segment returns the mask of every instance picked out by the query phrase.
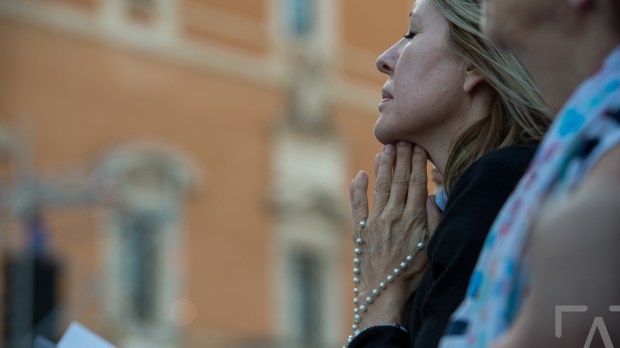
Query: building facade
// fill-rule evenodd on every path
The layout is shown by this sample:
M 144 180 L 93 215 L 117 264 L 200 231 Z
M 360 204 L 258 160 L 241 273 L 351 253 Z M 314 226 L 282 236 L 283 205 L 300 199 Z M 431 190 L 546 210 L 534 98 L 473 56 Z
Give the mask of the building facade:
M 351 223 L 347 185 L 360 168 L 371 172 L 374 155 L 382 148 L 371 135 L 385 78 L 374 69 L 375 58 L 406 31 L 410 1 L 333 0 L 0 0 L 0 127 L 1 205 L 0 251 L 7 259 L 30 248 L 33 238 L 26 231 L 33 212 L 44 217 L 44 253 L 52 255 L 59 265 L 58 297 L 53 318 L 59 333 L 72 321 L 78 321 L 120 347 L 322 347 L 343 344 L 351 325 Z M 28 317 L 14 315 L 3 315 L 5 344 L 19 348 Z M 14 304 L 4 296 L 4 312 Z

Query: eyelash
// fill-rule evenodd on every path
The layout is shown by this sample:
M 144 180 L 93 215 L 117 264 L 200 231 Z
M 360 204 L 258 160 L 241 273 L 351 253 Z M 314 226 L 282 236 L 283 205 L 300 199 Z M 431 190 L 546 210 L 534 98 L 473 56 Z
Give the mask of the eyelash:
M 416 34 L 414 32 L 410 31 L 408 31 L 406 35 L 402 36 L 406 39 L 409 40 L 413 39 Z

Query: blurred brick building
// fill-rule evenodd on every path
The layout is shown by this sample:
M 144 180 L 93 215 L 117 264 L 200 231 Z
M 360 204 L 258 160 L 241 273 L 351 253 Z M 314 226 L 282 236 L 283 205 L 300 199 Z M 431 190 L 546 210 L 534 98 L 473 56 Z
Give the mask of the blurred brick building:
M 60 270 L 55 326 L 60 334 L 69 322 L 77 320 L 120 347 L 324 347 L 342 345 L 351 325 L 351 254 L 348 182 L 361 169 L 372 170 L 372 159 L 381 147 L 371 135 L 384 79 L 374 68 L 375 57 L 406 31 L 409 1 L 347 0 L 0 0 L 0 257 L 9 258 L 28 248 L 29 240 L 25 232 L 28 219 L 35 211 L 45 217 L 46 251 L 58 261 Z M 0 316 L 5 338 L 26 319 L 14 315 Z M 5 313 L 12 305 L 5 295 L 0 306 Z

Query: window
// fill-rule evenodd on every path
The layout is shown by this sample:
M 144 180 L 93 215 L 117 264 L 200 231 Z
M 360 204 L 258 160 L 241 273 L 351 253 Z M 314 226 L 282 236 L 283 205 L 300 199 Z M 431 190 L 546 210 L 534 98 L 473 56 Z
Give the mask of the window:
M 145 215 L 134 215 L 125 217 L 122 222 L 121 238 L 125 241 L 122 245 L 127 262 L 124 271 L 123 280 L 127 287 L 127 291 L 130 298 L 130 314 L 134 321 L 142 325 L 148 324 L 156 320 L 157 314 L 155 310 L 157 306 L 158 272 L 158 246 L 156 242 L 159 227 L 156 220 Z
M 296 339 L 300 342 L 304 342 L 309 346 L 319 346 L 323 337 L 321 316 L 322 298 L 322 278 L 320 262 L 312 254 L 306 253 L 304 254 L 292 255 L 291 275 L 293 293 L 297 296 L 293 299 L 294 313 L 294 329 L 297 335 Z
M 170 271 L 176 269 L 183 231 L 181 217 L 186 194 L 196 179 L 190 163 L 185 161 L 183 155 L 162 146 L 150 144 L 131 144 L 108 153 L 98 168 L 98 176 L 115 183 L 114 203 L 109 206 L 103 226 L 106 230 L 105 239 L 106 280 L 104 293 L 108 320 L 111 328 L 117 333 L 118 347 L 161 347 L 178 346 L 179 328 L 170 315 L 170 308 L 182 297 L 181 288 L 182 273 Z
M 295 37 L 306 37 L 310 35 L 314 29 L 315 5 L 314 0 L 287 0 L 287 14 L 289 30 Z

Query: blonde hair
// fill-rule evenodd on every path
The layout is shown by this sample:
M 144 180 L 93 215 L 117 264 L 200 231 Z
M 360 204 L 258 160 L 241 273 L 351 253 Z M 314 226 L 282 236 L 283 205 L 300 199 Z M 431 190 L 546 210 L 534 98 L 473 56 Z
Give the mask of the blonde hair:
M 538 90 L 526 71 L 512 54 L 499 49 L 490 42 L 480 29 L 481 12 L 479 0 L 433 0 L 434 4 L 447 20 L 450 27 L 449 39 L 455 52 L 480 73 L 488 84 L 494 91 L 489 115 L 478 121 L 462 131 L 453 143 L 444 173 L 444 186 L 449 193 L 456 181 L 469 165 L 481 156 L 494 149 L 516 144 L 540 141 L 551 122 L 549 111 Z

